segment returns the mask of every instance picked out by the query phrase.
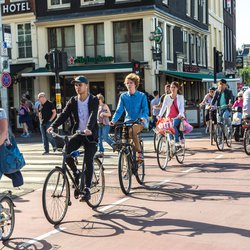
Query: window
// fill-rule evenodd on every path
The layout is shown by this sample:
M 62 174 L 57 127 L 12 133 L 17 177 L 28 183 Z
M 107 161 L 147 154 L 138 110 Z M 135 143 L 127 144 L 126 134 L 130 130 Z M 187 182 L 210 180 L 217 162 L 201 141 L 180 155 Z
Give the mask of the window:
M 232 0 L 225 0 L 223 1 L 224 9 L 226 9 L 231 15 L 232 11 Z
M 207 5 L 206 0 L 202 0 L 202 4 L 203 16 L 203 23 L 206 23 L 207 21 L 207 11 L 206 13 L 207 9 Z
M 169 3 L 169 1 L 167 0 L 162 0 L 162 2 L 164 5 L 168 5 Z
M 48 9 L 59 8 L 70 7 L 70 0 L 47 0 L 48 5 Z
M 183 54 L 185 55 L 184 62 L 187 63 L 189 62 L 189 42 L 188 35 L 187 31 L 183 31 Z
M 104 46 L 104 24 L 92 24 L 88 25 L 84 25 L 84 46 L 85 56 L 94 57 L 100 56 L 104 56 L 105 55 Z
M 191 0 L 186 0 L 186 14 L 187 16 L 191 16 Z
M 198 0 L 195 0 L 194 3 L 194 19 L 198 20 Z
M 118 62 L 127 62 L 132 60 L 133 59 L 135 60 L 142 61 L 144 57 L 143 54 L 143 23 L 141 19 L 139 20 L 126 21 L 118 22 L 114 22 L 113 28 L 114 40 L 114 49 L 115 61 Z
M 172 54 L 172 29 L 170 25 L 167 25 L 166 28 L 166 40 L 167 56 L 167 61 L 172 61 L 172 57 L 173 59 Z
M 68 57 L 72 57 L 71 56 L 75 57 L 75 33 L 73 25 L 68 27 L 64 27 L 50 28 L 48 30 L 49 50 L 52 49 L 56 48 L 56 49 L 67 52 Z
M 199 37 L 196 38 L 197 46 L 197 62 L 200 66 L 202 63 L 202 49 L 201 38 Z
M 195 45 L 196 47 L 195 42 L 195 36 L 193 35 L 190 36 L 191 50 L 191 63 L 194 64 L 196 63 L 196 54 Z
M 17 25 L 18 33 L 18 52 L 19 58 L 28 58 L 32 57 L 32 49 L 31 32 L 31 24 L 29 23 L 25 23 L 27 24 L 19 24 Z
M 104 4 L 105 2 L 105 0 L 81 0 L 81 5 L 89 5 Z

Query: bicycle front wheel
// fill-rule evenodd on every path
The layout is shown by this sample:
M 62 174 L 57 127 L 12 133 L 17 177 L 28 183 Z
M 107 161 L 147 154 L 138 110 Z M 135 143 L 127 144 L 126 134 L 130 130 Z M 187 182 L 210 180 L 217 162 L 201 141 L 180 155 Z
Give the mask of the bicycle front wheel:
M 129 155 L 124 151 L 120 151 L 119 154 L 118 173 L 120 186 L 122 191 L 125 195 L 129 194 L 131 188 L 132 176 L 131 167 L 131 163 L 129 157 Z
M 248 155 L 250 155 L 250 128 L 247 128 L 245 131 L 243 141 L 245 153 Z
M 221 124 L 217 124 L 216 128 L 215 139 L 218 150 L 221 151 L 224 149 L 224 133 L 222 127 L 222 125 Z
M 169 142 L 165 136 L 163 136 L 159 139 L 157 147 L 157 159 L 158 165 L 162 170 L 166 170 L 168 163 L 170 159 L 170 147 Z
M 91 199 L 86 201 L 89 206 L 93 208 L 95 208 L 99 206 L 102 200 L 104 195 L 105 185 L 105 179 L 103 166 L 100 160 L 98 159 L 94 159 L 94 169 L 90 191 L 91 195 Z
M 52 224 L 57 224 L 61 222 L 64 218 L 66 214 L 70 200 L 70 193 L 69 182 L 66 173 L 64 173 L 62 169 L 58 167 L 55 168 L 51 170 L 46 178 L 43 188 L 42 197 L 42 201 L 43 209 L 46 219 Z
M 209 123 L 209 132 L 210 140 L 210 144 L 213 145 L 214 137 L 214 132 L 215 134 L 214 129 L 214 124 L 212 120 L 210 120 Z
M 4 196 L 0 201 L 0 228 L 2 236 L 0 239 L 4 241 L 9 239 L 11 236 L 13 232 L 15 223 L 15 218 L 14 205 L 10 197 L 6 196 Z
M 181 145 L 181 148 L 177 150 L 175 157 L 176 155 L 176 160 L 181 164 L 183 163 L 185 156 L 185 141 L 184 139 Z
M 144 160 L 142 161 L 138 161 L 137 164 L 137 169 L 135 175 L 137 182 L 141 185 L 143 185 L 144 181 L 145 173 L 145 165 Z M 143 142 L 144 141 L 140 140 L 141 151 L 144 152 L 143 147 Z
M 225 126 L 225 130 L 227 130 L 226 133 L 227 134 L 226 139 L 226 143 L 228 147 L 231 147 L 232 145 L 232 133 L 233 135 L 232 131 L 232 127 Z

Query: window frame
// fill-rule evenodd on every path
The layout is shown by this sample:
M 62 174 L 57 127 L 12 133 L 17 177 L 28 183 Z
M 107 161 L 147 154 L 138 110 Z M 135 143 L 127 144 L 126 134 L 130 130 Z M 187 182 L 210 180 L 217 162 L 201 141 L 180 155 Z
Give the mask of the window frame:
M 186 0 L 186 15 L 190 17 L 191 17 L 191 0 Z
M 174 27 L 171 25 L 167 23 L 166 24 L 165 29 L 166 27 L 166 33 L 165 31 L 166 35 L 166 60 L 168 63 L 172 63 L 173 61 L 173 31 Z M 169 41 L 168 38 L 168 27 L 169 29 Z M 168 40 L 169 42 L 169 49 L 168 46 Z M 169 51 L 169 56 L 168 54 Z
M 31 23 L 27 22 L 23 23 L 18 23 L 16 27 L 17 33 L 17 44 L 18 58 L 21 59 L 27 58 L 31 58 L 33 57 L 32 48 L 32 38 Z M 31 40 L 29 41 L 28 42 L 25 38 L 26 34 L 27 35 L 26 31 L 24 35 L 22 35 L 24 38 L 23 44 L 24 43 L 30 42 L 31 44 L 30 46 L 24 45 L 26 46 L 21 46 L 23 47 L 25 51 L 25 55 L 24 57 L 20 57 L 19 47 L 20 48 L 22 48 L 18 45 L 23 42 L 19 41 L 19 37 L 20 37 L 18 33 L 18 26 L 21 25 L 26 26 L 24 25 L 29 24 L 30 26 L 30 35 L 29 33 Z M 31 56 L 27 57 L 27 47 L 30 47 Z
M 71 1 L 69 0 L 69 3 L 64 3 L 63 5 L 62 0 L 58 0 L 60 1 L 60 3 L 56 5 L 52 5 L 51 2 L 53 0 L 47 0 L 47 3 L 48 9 L 56 9 L 65 8 L 69 8 L 71 5 Z
M 105 4 L 105 0 L 81 0 L 81 6 L 87 6 L 100 5 L 104 5 Z
M 186 55 L 185 53 L 186 59 L 184 57 L 184 64 L 189 64 L 189 57 L 190 51 L 189 46 L 190 44 L 189 39 L 189 35 L 188 31 L 184 30 L 183 31 L 183 55 L 184 53 L 184 43 L 186 43 Z

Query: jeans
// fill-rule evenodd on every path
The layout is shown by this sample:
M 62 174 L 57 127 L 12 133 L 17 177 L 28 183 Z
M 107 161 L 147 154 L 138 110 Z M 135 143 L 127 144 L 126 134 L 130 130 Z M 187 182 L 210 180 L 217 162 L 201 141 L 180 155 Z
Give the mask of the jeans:
M 54 150 L 55 147 L 56 149 L 56 144 L 55 140 L 51 134 L 49 133 L 47 133 L 47 129 L 50 127 L 51 123 L 52 122 L 47 122 L 44 124 L 40 124 L 40 129 L 42 137 L 42 140 L 44 147 L 45 152 L 49 152 L 49 142 L 50 142 Z
M 66 148 L 66 153 L 69 154 L 74 151 L 77 150 L 83 145 L 85 150 L 82 171 L 83 175 L 81 177 L 81 185 L 84 183 L 83 179 L 85 176 L 85 183 L 87 188 L 90 188 L 91 186 L 93 171 L 94 167 L 93 163 L 95 154 L 97 149 L 97 145 L 93 140 L 91 136 L 86 137 L 81 135 L 79 135 L 75 134 L 70 140 Z M 76 172 L 77 170 L 74 159 L 71 157 L 67 157 L 66 162 L 73 172 Z M 81 186 L 81 190 L 85 187 Z
M 169 136 L 171 137 L 169 138 L 174 139 L 175 143 L 179 143 L 180 139 L 179 141 L 180 138 L 183 139 L 183 132 L 179 131 L 179 128 L 178 130 L 181 120 L 180 118 L 175 118 L 172 120 L 175 132 L 174 136 L 172 135 Z
M 220 116 L 218 112 L 217 114 L 217 122 L 219 123 L 223 122 L 224 120 L 224 123 L 228 126 L 226 127 L 231 127 L 231 112 L 227 109 L 223 110 L 221 110 L 221 116 Z M 222 115 L 222 120 L 221 122 L 221 117 Z
M 98 140 L 98 151 L 100 152 L 104 152 L 103 141 L 104 140 L 106 142 L 112 147 L 112 145 L 114 142 L 109 136 L 108 134 L 110 129 L 110 126 L 108 125 L 99 125 Z

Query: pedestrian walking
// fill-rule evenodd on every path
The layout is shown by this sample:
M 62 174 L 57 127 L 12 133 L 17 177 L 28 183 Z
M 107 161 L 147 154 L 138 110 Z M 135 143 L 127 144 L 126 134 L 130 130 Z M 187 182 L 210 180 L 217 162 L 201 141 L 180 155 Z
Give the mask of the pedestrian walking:
M 19 113 L 19 124 L 22 125 L 23 129 L 23 134 L 22 132 L 21 137 L 30 137 L 30 134 L 28 130 L 28 125 L 31 121 L 31 118 L 29 114 L 30 111 L 27 105 L 27 99 L 23 98 L 22 98 L 20 102 Z
M 49 143 L 51 144 L 54 152 L 56 151 L 56 144 L 55 140 L 52 136 L 51 134 L 47 133 L 47 130 L 51 125 L 53 121 L 56 117 L 56 110 L 54 105 L 51 101 L 47 100 L 44 92 L 42 92 L 38 94 L 38 98 L 40 102 L 40 104 L 38 107 L 39 116 L 40 126 L 40 130 L 41 132 L 44 149 L 43 155 L 45 155 L 49 154 Z
M 157 120 L 157 117 L 160 111 L 161 110 L 155 107 L 155 106 L 159 104 L 160 102 L 159 92 L 156 90 L 153 92 L 154 98 L 151 102 L 150 108 L 151 108 L 152 121 L 150 125 L 150 130 L 154 128 L 155 128 Z
M 99 103 L 98 114 L 97 119 L 99 128 L 98 139 L 98 148 L 99 154 L 103 155 L 104 153 L 103 141 L 107 142 L 111 147 L 114 142 L 112 140 L 109 136 L 110 127 L 109 122 L 109 118 L 111 115 L 110 109 L 109 108 L 107 104 L 105 103 L 104 96 L 100 94 L 98 94 L 97 97 L 99 99 Z

